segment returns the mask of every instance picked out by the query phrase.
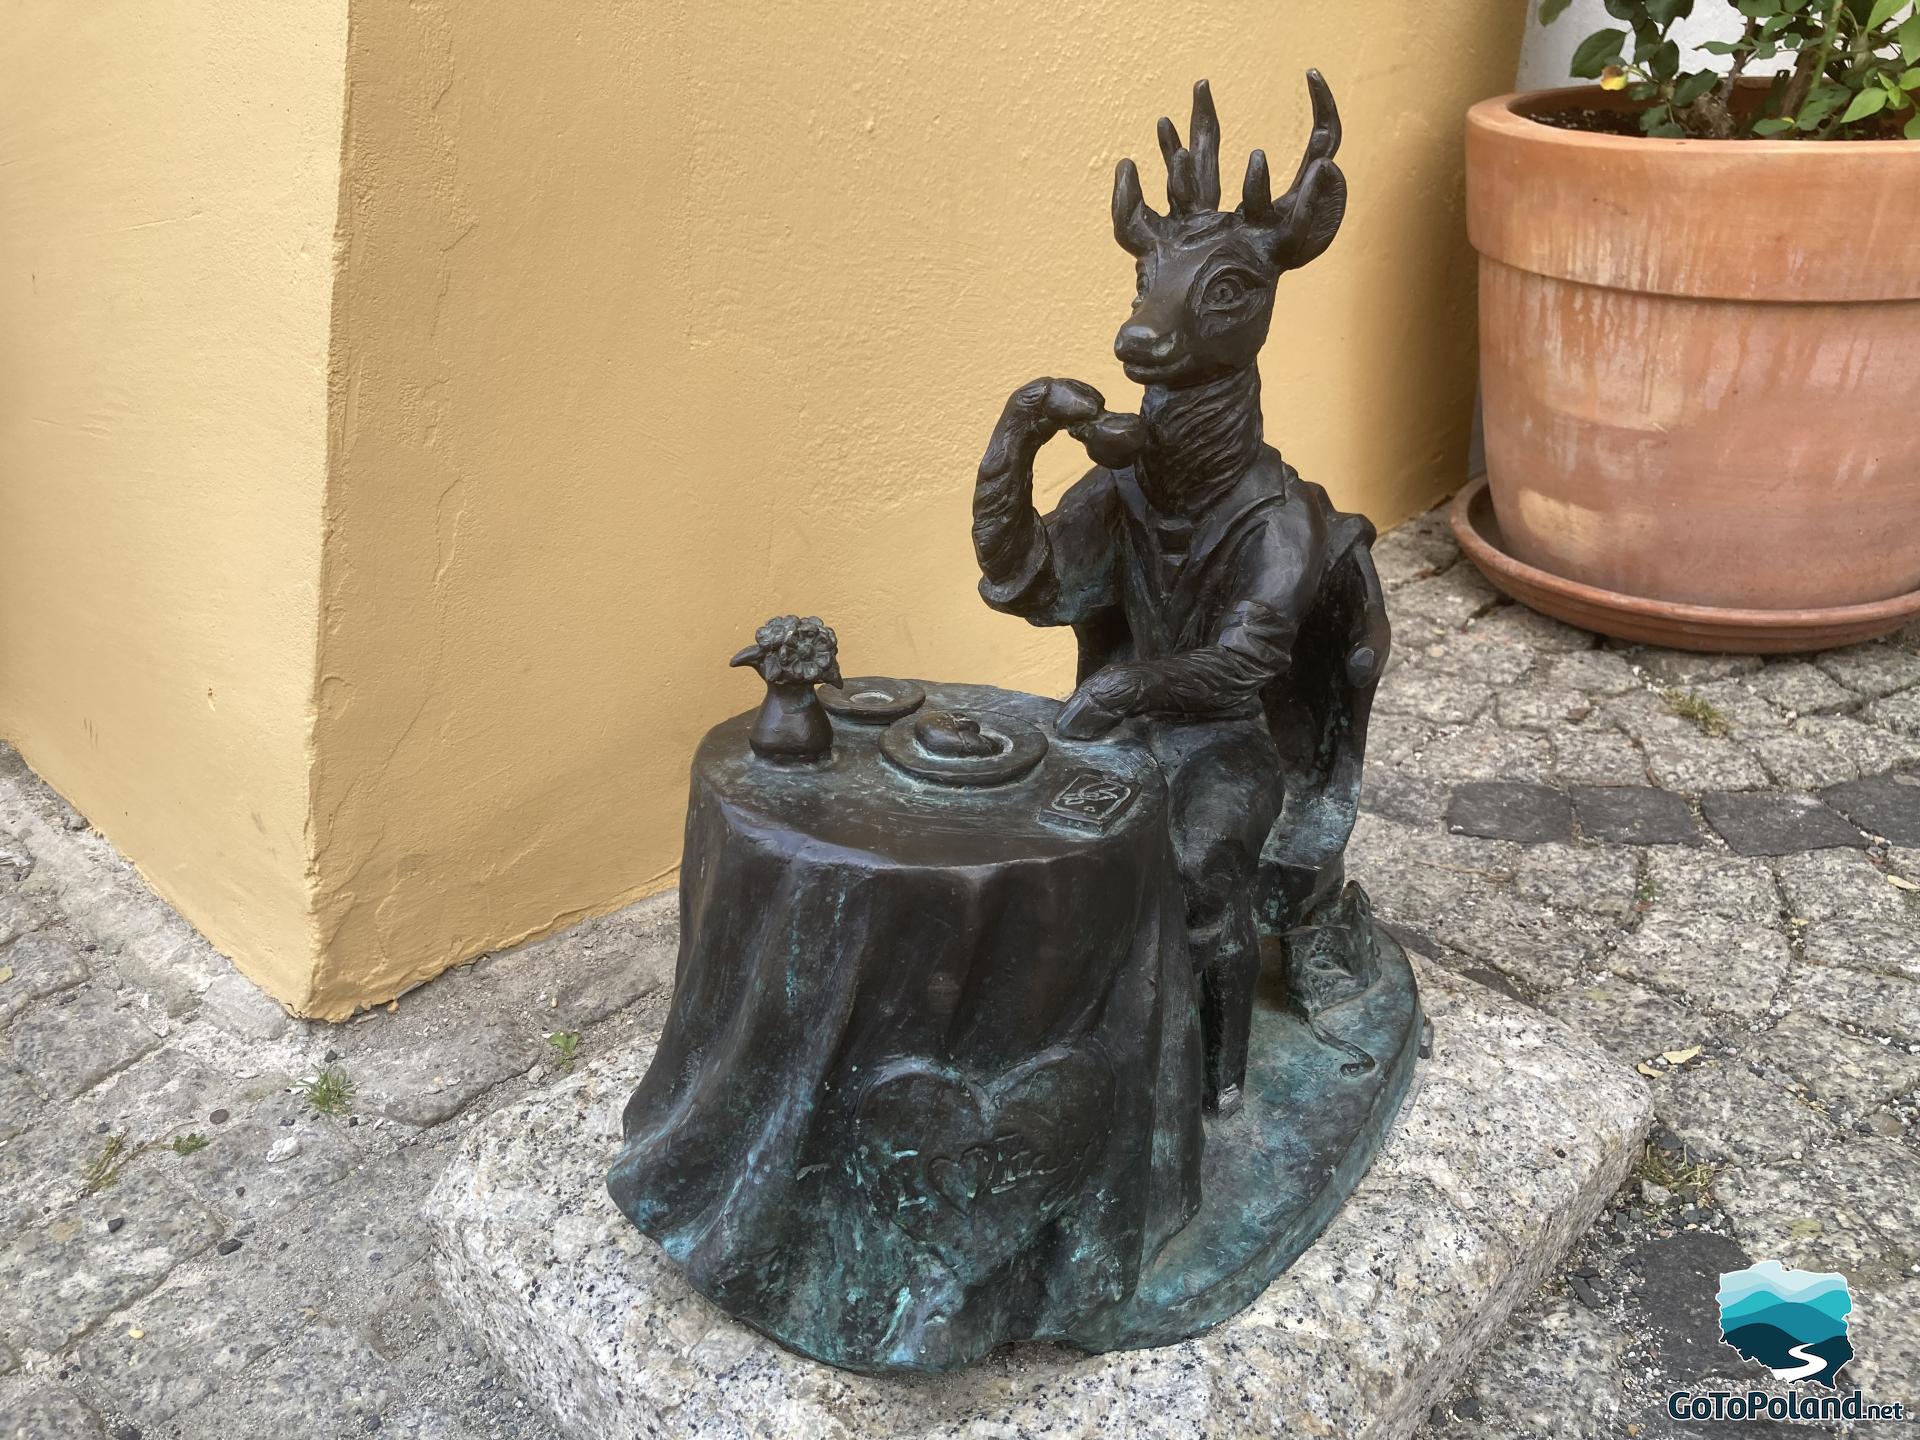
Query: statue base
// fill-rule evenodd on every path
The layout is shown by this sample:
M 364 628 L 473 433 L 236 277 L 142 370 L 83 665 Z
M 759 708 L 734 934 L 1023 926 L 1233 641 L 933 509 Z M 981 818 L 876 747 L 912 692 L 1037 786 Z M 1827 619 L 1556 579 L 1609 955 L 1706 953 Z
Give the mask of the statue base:
M 1285 990 L 1277 960 L 1270 957 L 1254 1012 L 1245 1095 L 1235 1114 L 1207 1121 L 1199 1211 L 1159 1251 L 1125 1308 L 1075 1343 L 1107 1351 L 1163 1345 L 1206 1331 L 1245 1307 L 1311 1244 L 1366 1175 L 1412 1083 L 1425 1022 L 1411 968 L 1402 947 L 1376 925 L 1379 972 L 1376 982 L 1347 1003 L 1325 1011 L 1312 1024 L 1283 1003 Z
M 1039 1343 L 1008 1347 L 956 1374 L 865 1377 L 807 1361 L 731 1319 L 694 1291 L 678 1268 L 616 1210 L 604 1186 L 604 1158 L 618 1139 L 620 1109 L 654 1054 L 648 1035 L 478 1123 L 425 1208 L 435 1227 L 436 1273 L 455 1312 L 567 1435 L 613 1440 L 644 1436 L 949 1439 L 982 1433 L 1107 1432 L 1145 1437 L 1333 1434 L 1370 1440 L 1406 1436 L 1515 1308 L 1524 1304 L 1624 1178 L 1650 1119 L 1646 1091 L 1635 1077 L 1550 1018 L 1418 959 L 1419 995 L 1435 1027 L 1434 1049 L 1370 1168 L 1317 1237 L 1270 1286 L 1263 1278 L 1287 1262 L 1290 1227 L 1264 1222 L 1236 1235 L 1225 1196 L 1238 1185 L 1242 1205 L 1308 1215 L 1298 1113 L 1279 1126 L 1270 1100 L 1295 1084 L 1269 1075 L 1217 1134 L 1271 1137 L 1268 1161 L 1251 1144 L 1217 1146 L 1210 1205 L 1188 1230 L 1214 1272 L 1195 1299 L 1226 1318 L 1205 1333 L 1160 1348 L 1091 1355 Z M 1269 1007 L 1260 1023 L 1263 1049 L 1296 1020 Z M 1151 1344 L 1160 1333 L 1146 1316 L 1122 1344 Z M 1352 1181 L 1335 1167 L 1325 1203 L 1331 1208 Z M 1294 1189 L 1273 1195 L 1260 1188 L 1275 1173 Z M 1417 1043 L 1418 1020 L 1409 1014 L 1402 1034 Z M 1384 1083 L 1397 1063 L 1379 1056 Z M 1336 1011 L 1322 1026 L 1341 1034 Z

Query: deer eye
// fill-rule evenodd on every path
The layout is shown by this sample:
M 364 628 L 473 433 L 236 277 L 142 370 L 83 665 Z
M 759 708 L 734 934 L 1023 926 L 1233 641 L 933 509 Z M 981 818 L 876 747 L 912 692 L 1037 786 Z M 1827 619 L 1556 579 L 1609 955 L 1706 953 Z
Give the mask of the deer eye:
M 1247 294 L 1247 288 L 1243 282 L 1231 275 L 1222 275 L 1215 278 L 1208 284 L 1204 298 L 1206 304 L 1213 308 L 1228 308 L 1238 303 Z
M 1145 297 L 1148 287 L 1148 279 L 1144 269 L 1137 269 L 1136 274 L 1136 292 L 1133 303 L 1137 306 Z

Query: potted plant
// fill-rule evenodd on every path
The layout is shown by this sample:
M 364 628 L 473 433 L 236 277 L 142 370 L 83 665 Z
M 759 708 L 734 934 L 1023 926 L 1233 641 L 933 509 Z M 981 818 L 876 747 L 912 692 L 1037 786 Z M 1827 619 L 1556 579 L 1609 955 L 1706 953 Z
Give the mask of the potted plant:
M 1455 503 L 1456 531 L 1493 581 L 1534 606 L 1604 633 L 1694 648 L 1776 651 L 1818 648 L 1889 632 L 1920 612 L 1920 15 L 1912 0 L 1728 0 L 1738 31 L 1698 47 L 1723 63 L 1685 54 L 1671 33 L 1695 0 L 1604 0 L 1611 24 L 1580 44 L 1572 68 L 1592 86 L 1505 96 L 1474 107 L 1467 122 L 1468 224 L 1480 261 L 1481 361 L 1488 475 Z M 1544 0 L 1541 19 L 1557 19 L 1570 0 Z

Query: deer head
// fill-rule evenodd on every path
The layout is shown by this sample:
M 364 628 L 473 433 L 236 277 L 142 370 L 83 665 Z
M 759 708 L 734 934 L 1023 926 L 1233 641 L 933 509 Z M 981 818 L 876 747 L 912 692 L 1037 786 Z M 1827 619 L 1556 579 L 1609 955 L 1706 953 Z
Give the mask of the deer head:
M 1112 208 L 1116 240 L 1138 259 L 1138 292 L 1132 316 L 1116 335 L 1115 352 L 1133 382 L 1175 389 L 1202 384 L 1251 365 L 1268 334 L 1277 277 L 1318 257 L 1330 244 L 1345 214 L 1346 181 L 1333 159 L 1341 139 L 1340 122 L 1330 90 L 1318 71 L 1307 72 L 1315 124 L 1291 190 L 1275 201 L 1265 157 L 1257 148 L 1249 157 L 1240 207 L 1220 212 L 1219 124 L 1207 81 L 1196 83 L 1187 146 L 1168 117 L 1158 121 L 1158 140 L 1168 171 L 1169 214 L 1162 216 L 1145 203 L 1135 162 L 1122 159 L 1116 171 Z

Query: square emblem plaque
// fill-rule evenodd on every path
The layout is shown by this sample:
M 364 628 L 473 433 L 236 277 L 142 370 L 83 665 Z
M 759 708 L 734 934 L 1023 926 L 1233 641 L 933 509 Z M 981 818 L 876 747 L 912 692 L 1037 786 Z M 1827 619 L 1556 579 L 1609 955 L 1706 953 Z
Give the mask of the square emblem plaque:
M 1138 793 L 1137 786 L 1114 777 L 1091 771 L 1084 771 L 1075 775 L 1045 806 L 1045 813 L 1102 830 L 1106 829 L 1127 809 Z

